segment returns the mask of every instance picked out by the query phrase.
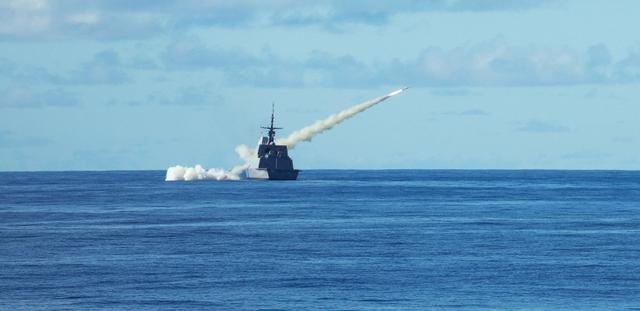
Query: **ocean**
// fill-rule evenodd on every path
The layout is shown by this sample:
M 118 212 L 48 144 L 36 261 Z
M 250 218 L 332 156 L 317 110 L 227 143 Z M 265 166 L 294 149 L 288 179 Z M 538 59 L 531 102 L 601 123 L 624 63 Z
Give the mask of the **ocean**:
M 448 170 L 303 170 L 298 181 L 228 181 L 164 182 L 165 171 L 48 172 L 0 172 L 0 310 L 458 310 L 640 310 L 640 171 Z

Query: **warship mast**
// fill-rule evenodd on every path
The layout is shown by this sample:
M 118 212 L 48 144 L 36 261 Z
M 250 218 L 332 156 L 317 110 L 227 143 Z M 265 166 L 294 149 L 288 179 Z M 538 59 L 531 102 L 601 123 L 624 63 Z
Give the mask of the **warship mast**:
M 276 144 L 275 143 L 274 139 L 275 135 L 275 130 L 278 129 L 283 129 L 279 127 L 274 127 L 274 103 L 272 103 L 272 110 L 270 126 L 268 127 L 262 127 L 260 128 L 267 129 L 268 129 L 268 140 L 267 144 L 272 145 Z

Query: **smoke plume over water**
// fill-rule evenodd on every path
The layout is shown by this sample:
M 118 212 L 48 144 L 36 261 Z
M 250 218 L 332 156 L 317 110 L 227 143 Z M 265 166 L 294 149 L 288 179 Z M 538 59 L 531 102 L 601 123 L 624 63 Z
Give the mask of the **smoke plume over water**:
M 243 144 L 236 147 L 235 151 L 244 162 L 244 164 L 237 165 L 228 171 L 221 169 L 214 168 L 206 170 L 201 166 L 190 167 L 174 166 L 167 169 L 165 181 L 172 181 L 213 180 L 236 180 L 240 179 L 240 174 L 257 158 L 256 151 Z M 283 139 L 279 139 L 275 142 L 280 145 L 287 145 L 289 149 L 294 149 L 297 144 L 303 141 L 310 141 L 316 135 L 328 130 L 350 118 L 384 101 L 389 98 L 402 92 L 407 87 L 397 90 L 385 95 L 359 104 L 325 118 L 292 133 L 287 137 Z
M 165 181 L 183 181 L 206 180 L 239 180 L 242 172 L 248 167 L 252 160 L 252 159 L 257 157 L 256 151 L 243 144 L 236 147 L 235 150 L 239 157 L 244 160 L 244 164 L 237 165 L 227 171 L 220 168 L 213 168 L 206 170 L 200 165 L 197 165 L 193 167 L 184 167 L 179 165 L 168 168 L 166 174 Z

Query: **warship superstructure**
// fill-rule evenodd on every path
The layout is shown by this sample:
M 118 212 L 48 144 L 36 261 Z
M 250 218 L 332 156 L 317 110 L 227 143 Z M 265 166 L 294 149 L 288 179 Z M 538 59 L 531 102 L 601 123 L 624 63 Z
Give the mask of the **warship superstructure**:
M 274 127 L 274 112 L 272 107 L 272 113 L 270 126 L 261 128 L 269 130 L 266 137 L 261 137 L 258 144 L 257 153 L 257 159 L 251 162 L 249 166 L 245 171 L 246 177 L 250 179 L 285 180 L 296 180 L 300 170 L 294 169 L 292 160 L 288 155 L 288 150 L 286 145 L 277 145 L 275 142 L 275 130 L 283 128 Z

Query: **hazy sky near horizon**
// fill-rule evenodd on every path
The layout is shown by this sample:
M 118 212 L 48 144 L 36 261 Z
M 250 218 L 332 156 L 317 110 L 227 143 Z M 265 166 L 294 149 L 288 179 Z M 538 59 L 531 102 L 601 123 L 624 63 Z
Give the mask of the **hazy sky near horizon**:
M 227 168 L 241 162 L 233 151 L 237 144 L 255 145 L 261 133 L 260 127 L 268 122 L 272 102 L 276 103 L 276 123 L 285 129 L 278 133 L 281 137 L 328 115 L 406 85 L 412 88 L 317 137 L 311 142 L 298 145 L 291 153 L 297 168 L 463 168 L 640 169 L 640 34 L 640 1 L 523 0 L 519 1 L 477 0 L 313 1 L 121 0 L 5 0 L 0 6 L 0 170 L 64 170 L 163 169 L 177 164 Z

